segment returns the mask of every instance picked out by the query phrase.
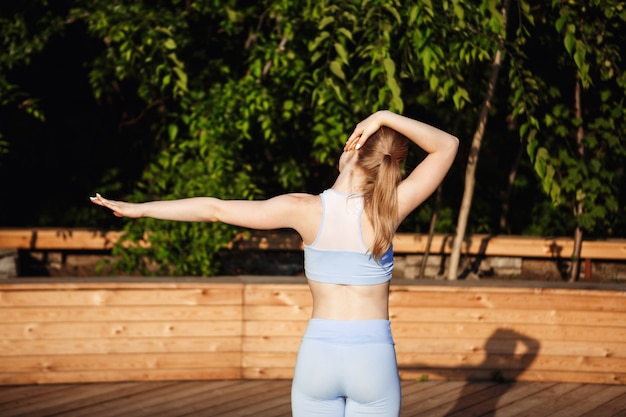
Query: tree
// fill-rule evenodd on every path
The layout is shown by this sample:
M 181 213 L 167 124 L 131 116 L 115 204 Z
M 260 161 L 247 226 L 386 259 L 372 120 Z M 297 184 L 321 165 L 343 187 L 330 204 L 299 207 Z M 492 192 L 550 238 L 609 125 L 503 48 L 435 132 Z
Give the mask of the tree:
M 226 198 L 263 198 L 287 191 L 320 191 L 329 185 L 342 146 L 357 120 L 382 107 L 401 112 L 450 130 L 462 138 L 460 158 L 474 157 L 498 140 L 502 119 L 517 127 L 521 144 L 525 144 L 544 189 L 559 201 L 571 201 L 575 172 L 592 171 L 607 188 L 598 194 L 586 185 L 580 221 L 587 221 L 590 212 L 605 206 L 605 213 L 618 213 L 619 203 L 608 198 L 618 185 L 623 154 L 619 149 L 623 135 L 623 75 L 619 60 L 622 20 L 617 1 L 591 6 L 554 2 L 554 9 L 526 0 L 512 3 L 508 23 L 497 0 L 470 3 L 457 0 L 432 1 L 336 0 L 303 3 L 290 0 L 251 2 L 204 0 L 159 0 L 148 3 L 131 1 L 77 0 L 49 3 L 43 0 L 0 5 L 5 53 L 0 56 L 0 117 L 28 117 L 32 124 L 2 123 L 5 154 L 0 156 L 1 175 L 21 167 L 17 156 L 32 138 L 75 157 L 63 166 L 78 165 L 69 182 L 63 202 L 80 197 L 81 205 L 88 193 L 99 191 L 117 198 L 139 200 L 213 194 Z M 219 253 L 240 230 L 220 224 L 186 224 L 145 220 L 116 223 L 96 208 L 64 205 L 36 196 L 21 205 L 41 211 L 36 225 L 83 224 L 125 228 L 127 241 L 115 248 L 124 270 L 176 275 L 211 275 L 219 271 Z M 435 217 L 429 201 L 402 225 L 404 231 L 426 230 L 432 218 L 430 231 L 453 230 L 463 174 L 454 166 L 440 202 L 434 196 Z M 74 111 L 89 100 L 81 114 L 87 121 L 58 122 L 55 118 L 68 117 L 50 99 L 32 86 L 52 61 L 80 68 L 76 82 L 67 74 L 65 83 L 50 92 L 56 97 L 82 90 Z M 492 196 L 476 181 L 476 192 L 468 190 L 458 233 L 492 230 Z M 582 126 L 585 153 L 580 166 L 571 162 L 576 159 L 558 150 L 559 141 Z M 572 83 L 551 73 L 555 67 L 581 74 L 581 122 L 572 117 Z M 490 68 L 500 47 L 504 58 L 490 108 L 485 107 L 482 123 L 477 117 L 485 100 Z M 562 51 L 552 67 L 535 66 L 540 48 Z M 499 168 L 469 166 L 478 175 L 502 179 L 510 172 Z M 485 126 L 487 116 L 494 120 L 484 132 L 485 143 L 475 144 L 473 151 L 463 138 L 483 136 L 474 126 Z M 594 212 L 597 225 L 593 233 L 603 234 L 599 226 L 622 227 L 618 216 L 602 219 Z M 589 29 L 578 43 L 578 32 L 567 29 L 582 16 Z M 99 158 L 83 157 L 97 135 Z M 24 209 L 0 207 L 0 221 Z M 44 136 L 51 119 L 60 125 L 52 139 Z M 418 163 L 423 154 L 413 150 L 408 163 Z M 541 219 L 532 230 L 539 231 L 552 221 Z M 78 131 L 72 141 L 68 140 L 66 125 Z M 608 13 L 596 19 L 586 16 L 587 11 Z M 586 88 L 589 78 L 601 91 Z M 532 213 L 532 207 L 525 206 L 516 213 Z M 480 208 L 470 213 L 468 201 Z M 152 245 L 136 244 L 145 237 Z M 56 168 L 44 154 L 48 168 Z M 527 203 L 513 200 L 511 207 Z
M 563 48 L 553 64 L 559 70 L 558 79 L 552 79 L 544 104 L 547 108 L 541 124 L 542 140 L 536 137 L 529 141 L 528 150 L 545 191 L 556 205 L 567 205 L 572 215 L 575 242 L 569 281 L 578 279 L 583 233 L 600 230 L 605 236 L 619 213 L 619 186 L 623 172 L 622 162 L 625 155 L 626 133 L 624 97 L 626 77 L 621 59 L 624 40 L 623 24 L 626 19 L 626 3 L 619 1 L 564 2 L 554 0 L 551 9 L 544 9 L 543 23 L 553 26 L 561 36 Z M 569 83 L 562 84 L 563 74 L 568 75 Z
M 509 1 L 505 0 L 501 12 L 501 33 L 497 34 L 498 42 L 493 59 L 489 78 L 481 112 L 480 113 L 476 130 L 473 137 L 465 174 L 465 185 L 457 226 L 457 230 L 453 244 L 448 272 L 448 279 L 453 280 L 457 278 L 457 272 L 468 219 L 475 185 L 475 172 L 479 154 L 481 143 L 485 130 L 489 113 L 491 107 L 500 70 L 503 52 L 502 39 L 507 27 L 507 18 L 509 6 Z

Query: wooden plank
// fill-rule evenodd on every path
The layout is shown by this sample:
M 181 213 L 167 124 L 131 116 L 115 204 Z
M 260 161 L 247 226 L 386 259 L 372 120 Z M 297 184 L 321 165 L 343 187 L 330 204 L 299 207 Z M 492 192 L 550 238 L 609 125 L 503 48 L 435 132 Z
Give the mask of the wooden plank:
M 626 414 L 626 389 L 623 387 L 617 387 L 622 389 L 618 390 L 619 395 L 612 398 L 608 400 L 602 404 L 596 404 L 601 401 L 597 401 L 592 405 L 597 405 L 597 407 L 590 409 L 580 416 L 581 417 L 611 416 L 615 417 Z
M 252 392 L 250 396 L 250 403 L 242 405 L 238 403 L 237 406 L 227 411 L 220 413 L 220 417 L 235 417 L 243 414 L 259 416 L 266 416 L 270 415 L 270 411 L 277 405 L 290 404 L 290 397 L 291 385 L 289 381 L 278 381 L 282 383 L 275 387 L 270 387 L 262 386 L 257 390 Z M 209 410 L 213 414 L 213 407 Z M 268 387 L 271 390 L 267 391 Z
M 291 284 L 273 285 L 269 286 L 266 284 L 247 284 L 244 290 L 244 300 L 246 306 L 308 306 L 312 305 L 312 297 L 308 285 L 304 284 Z
M 444 383 L 443 381 L 413 381 L 401 381 L 402 404 L 400 417 L 413 417 L 416 407 L 421 407 L 421 404 L 429 398 L 439 396 L 436 394 L 447 395 L 442 393 L 449 392 L 453 397 L 459 388 L 459 386 L 466 383 L 459 381 L 449 381 Z M 444 389 L 445 386 L 450 386 L 449 390 Z
M 134 321 L 169 321 L 173 320 L 196 321 L 224 320 L 229 321 L 242 319 L 242 306 L 168 306 L 164 307 L 158 306 L 138 306 L 118 307 L 114 306 L 85 308 L 77 306 L 60 308 L 42 307 L 8 308 L 0 309 L 0 323 L 29 323 L 36 322 L 40 323 L 51 322 L 106 322 L 123 320 Z
M 513 295 L 520 294 L 542 294 L 594 296 L 606 297 L 604 296 L 621 296 L 625 290 L 623 285 L 617 284 L 609 284 L 580 282 L 569 283 L 550 281 L 528 281 L 524 280 L 514 281 L 501 280 L 497 279 L 471 280 L 409 280 L 391 279 L 391 292 L 423 292 L 425 297 L 431 294 L 444 293 L 455 295 L 459 293 L 504 293 Z
M 511 402 L 505 405 L 498 403 L 497 408 L 500 415 L 516 416 L 522 413 L 537 407 L 542 407 L 559 397 L 571 391 L 580 387 L 581 383 L 553 383 L 555 384 L 544 385 L 542 389 L 533 394 L 516 401 Z
M 475 288 L 471 293 L 458 291 L 454 296 L 454 304 L 456 308 L 521 309 L 536 309 L 594 311 L 609 311 L 626 312 L 626 290 L 599 294 L 592 291 L 586 291 L 580 294 L 575 294 L 571 292 L 553 292 L 543 291 L 539 293 L 534 291 L 526 294 L 499 292 L 491 292 L 489 288 L 477 293 Z M 437 307 L 450 305 L 451 294 L 436 290 L 426 291 L 408 286 L 403 291 L 397 290 L 390 292 L 390 303 L 396 306 L 408 306 L 415 305 L 417 299 L 422 307 Z
M 84 229 L 58 228 L 36 228 L 32 229 L 0 229 L 0 248 L 5 248 L 39 250 L 57 249 L 78 250 L 109 250 L 120 238 L 123 232 L 117 231 L 108 231 Z
M 151 289 L 95 290 L 84 289 L 54 290 L 3 291 L 0 300 L 0 307 L 41 306 L 79 306 L 83 307 L 96 306 L 120 306 L 129 305 L 136 306 L 141 305 L 148 306 L 155 305 L 159 306 L 202 305 L 241 305 L 242 300 L 240 288 L 208 288 L 163 290 L 159 289 Z
M 549 397 L 547 401 L 543 401 L 532 407 L 517 414 L 516 417 L 548 417 L 571 404 L 583 403 L 586 398 L 592 397 L 603 390 L 602 389 L 606 387 L 602 385 L 594 385 L 580 384 L 572 389 L 561 392 L 561 395 Z M 574 412 L 570 417 L 577 416 L 578 414 Z
M 76 339 L 99 338 L 145 338 L 208 337 L 241 336 L 242 332 L 242 323 L 237 320 L 216 321 L 212 320 L 202 321 L 170 320 L 168 321 L 134 322 L 126 321 L 100 322 L 48 322 L 38 323 L 34 322 L 22 323 L 0 323 L 0 339 L 25 340 L 36 340 L 57 339 L 64 334 Z
M 103 417 L 119 415 L 119 407 L 124 408 L 124 414 L 138 417 L 143 410 L 153 410 L 153 406 L 172 401 L 172 397 L 175 397 L 181 390 L 188 389 L 188 386 L 175 384 L 168 384 L 152 385 L 149 390 L 139 392 L 132 396 L 123 396 L 116 400 L 117 408 L 106 407 L 102 407 L 98 409 L 90 409 L 88 415 L 93 416 Z
M 267 380 L 268 379 L 272 380 L 277 379 L 292 379 L 294 374 L 294 369 L 293 364 L 292 366 L 282 367 L 275 366 L 263 367 L 250 367 L 250 366 L 242 368 L 242 378 L 254 380 L 259 379 Z
M 9 417 L 41 417 L 50 415 L 104 417 L 124 415 L 159 417 L 178 417 L 195 415 L 228 416 L 258 415 L 265 417 L 291 417 L 290 403 L 290 381 L 242 380 L 234 381 L 214 380 L 203 381 L 74 384 L 54 385 L 34 385 L 23 387 L 29 394 L 0 406 L 0 414 Z M 480 382 L 402 381 L 402 402 L 401 417 L 432 417 L 454 415 L 460 416 L 487 415 L 526 417 L 545 417 L 550 416 L 587 417 L 622 416 L 625 408 L 618 406 L 626 394 L 626 386 L 614 386 L 560 383 L 508 383 Z M 8 390 L 14 387 L 0 387 L 0 398 Z
M 243 313 L 244 319 L 246 321 L 253 321 L 258 320 L 263 321 L 268 320 L 273 321 L 288 318 L 289 320 L 300 321 L 307 321 L 311 318 L 312 306 L 301 306 L 297 305 L 291 306 L 251 306 L 245 305 Z
M 430 385 L 429 389 L 422 390 L 419 394 L 414 394 L 412 403 L 408 404 L 403 401 L 401 412 L 401 416 L 415 417 L 420 414 L 443 406 L 451 401 L 466 387 L 467 383 L 462 381 L 452 381 L 445 384 L 432 385 L 432 382 L 424 383 Z M 478 384 L 474 384 L 471 388 L 476 392 L 483 388 Z M 408 393 L 403 391 L 403 400 Z
M 402 380 L 413 380 L 444 381 L 453 380 L 476 381 L 492 381 L 496 379 L 507 381 L 526 381 L 531 382 L 544 381 L 585 383 L 611 385 L 626 385 L 626 373 L 594 372 L 578 372 L 574 369 L 570 372 L 558 370 L 528 370 L 492 369 L 476 367 L 461 367 L 457 368 L 453 366 L 442 368 L 434 366 L 414 367 L 401 367 L 399 373 Z
M 93 400 L 94 394 L 94 387 L 86 384 L 76 385 L 68 385 L 63 386 L 63 391 L 51 391 L 45 392 L 49 395 L 41 395 L 36 398 L 24 398 L 12 402 L 10 409 L 3 410 L 2 417 L 21 416 L 35 417 L 40 416 L 53 415 L 55 409 L 66 409 L 68 406 L 68 397 L 79 400 L 86 399 Z M 127 390 L 126 395 L 137 392 L 138 388 L 145 391 L 146 387 L 133 383 L 125 383 L 117 385 L 99 385 L 97 391 L 105 394 L 111 392 L 119 394 L 121 390 Z M 175 386 L 175 383 L 159 383 L 160 386 L 164 386 L 168 388 Z M 45 403 L 46 407 L 45 411 L 41 410 L 41 403 Z
M 272 381 L 266 381 L 261 390 L 255 390 L 247 392 L 245 396 L 232 397 L 229 402 L 222 402 L 222 404 L 212 404 L 203 410 L 213 415 L 223 417 L 238 415 L 239 411 L 244 408 L 253 410 L 259 408 L 259 404 L 262 404 L 270 396 L 276 395 L 276 393 L 280 393 L 285 396 L 288 396 L 290 392 L 290 385 L 287 381 L 276 380 Z M 255 412 L 250 415 L 258 415 Z M 234 407 L 232 403 L 236 404 Z M 254 405 L 253 408 L 249 406 Z
M 493 390 L 499 388 L 495 383 L 467 383 L 459 381 L 454 390 L 450 391 L 441 390 L 441 392 L 436 392 L 409 408 L 402 407 L 405 414 L 413 417 L 437 415 L 443 416 L 443 413 L 452 412 L 456 408 L 464 408 L 461 406 L 467 397 L 472 398 L 476 396 L 484 396 L 486 404 L 493 404 L 494 400 L 498 398 L 493 396 Z M 443 384 L 444 389 L 451 383 Z
M 482 352 L 477 352 L 472 354 L 454 353 L 447 354 L 441 353 L 431 353 L 397 352 L 397 359 L 399 367 L 406 368 L 453 368 L 459 370 L 466 368 L 474 369 L 478 368 L 500 370 L 570 370 L 578 372 L 600 372 L 621 374 L 626 373 L 626 358 L 575 356 L 540 356 L 531 354 L 523 355 L 494 354 Z
M 587 373 L 604 373 L 609 376 L 626 374 L 626 358 L 610 358 L 575 356 L 539 356 L 529 355 L 519 356 L 515 355 L 475 353 L 470 355 L 458 353 L 421 353 L 401 352 L 397 354 L 398 366 L 404 370 L 430 370 L 430 373 L 442 371 L 442 375 L 448 375 L 452 373 L 469 374 L 477 370 L 490 370 L 494 371 L 516 373 L 531 371 L 543 371 L 550 372 L 570 369 L 582 374 Z M 278 362 L 278 357 L 273 359 Z
M 165 369 L 224 368 L 234 368 L 240 366 L 242 356 L 239 351 L 229 352 L 197 352 L 175 353 L 113 353 L 105 355 L 94 354 L 54 355 L 43 354 L 35 356 L 29 356 L 13 357 L 0 363 L 1 374 L 46 372 L 53 373 L 60 373 L 78 371 L 87 372 L 106 371 L 129 371 L 136 370 L 149 371 Z
M 243 340 L 242 348 L 243 352 L 297 352 L 301 341 L 301 336 L 267 336 L 253 337 L 245 336 Z
M 189 353 L 212 352 L 227 352 L 240 351 L 242 342 L 241 337 L 237 336 L 229 337 L 212 337 L 194 338 L 190 337 L 114 339 L 98 338 L 82 339 L 78 338 L 35 340 L 0 340 L 0 357 L 3 361 L 10 362 L 12 357 L 30 355 L 64 355 L 97 354 L 108 355 L 118 353 Z M 0 371 L 4 366 L 0 364 Z
M 529 352 L 536 355 L 549 356 L 582 356 L 606 358 L 610 357 L 621 358 L 626 358 L 626 343 L 592 342 L 581 342 L 575 343 L 568 341 L 534 341 L 531 347 L 529 342 L 530 338 L 526 336 L 526 340 L 504 339 L 472 339 L 468 338 L 426 339 L 421 338 L 417 339 L 395 338 L 396 352 L 474 354 L 483 352 L 487 354 L 502 354 L 521 355 Z M 270 343 L 270 338 L 262 338 L 254 339 L 246 338 L 248 345 L 243 347 L 254 347 L 261 349 Z M 281 336 L 278 340 L 285 344 L 284 348 L 293 345 L 293 341 Z
M 530 324 L 537 323 L 556 325 L 574 324 L 580 326 L 614 326 L 620 328 L 624 326 L 623 318 L 625 314 L 618 312 L 605 312 L 593 311 L 589 312 L 573 311 L 543 310 L 502 309 L 498 310 L 464 308 L 465 309 L 446 308 L 399 307 L 391 305 L 390 310 L 391 321 L 402 322 L 411 322 L 436 323 L 442 322 L 479 323 L 526 323 Z M 277 319 L 282 313 L 282 317 L 290 317 L 289 313 L 296 314 L 288 308 L 277 307 L 254 312 L 260 316 L 270 319 Z
M 242 366 L 245 368 L 271 368 L 275 367 L 280 368 L 293 368 L 295 365 L 297 353 L 295 352 L 247 352 L 242 358 Z
M 521 335 L 537 339 L 543 342 L 552 340 L 576 342 L 585 342 L 589 341 L 602 342 L 606 341 L 622 343 L 626 343 L 626 327 L 606 326 L 580 326 L 572 323 L 552 324 L 517 324 L 504 322 L 500 323 L 468 323 L 446 322 L 429 323 L 419 322 L 403 322 L 395 321 L 391 323 L 393 335 L 396 341 L 406 338 L 426 339 L 445 338 L 457 338 L 473 337 L 485 340 L 496 335 L 500 338 L 517 338 Z M 278 325 L 271 324 L 266 326 L 257 323 L 258 330 L 253 326 L 245 329 L 245 335 L 283 335 L 296 331 L 289 328 L 283 328 Z M 304 332 L 304 325 L 301 332 Z
M 181 382 L 177 381 L 173 383 L 154 382 L 140 383 L 130 383 L 129 387 L 119 383 L 84 384 L 91 389 L 85 395 L 75 396 L 71 394 L 66 397 L 64 402 L 55 407 L 48 407 L 39 414 L 34 413 L 33 417 L 52 415 L 62 415 L 63 417 L 94 416 L 103 410 L 119 409 L 118 401 L 124 398 L 133 398 L 137 395 L 149 395 L 156 396 L 155 388 L 166 387 L 166 392 L 158 396 L 165 401 L 178 399 L 176 394 L 183 390 L 191 395 L 200 394 L 209 390 L 209 384 L 200 381 L 188 382 Z M 231 384 L 235 381 L 220 380 L 215 382 L 221 384 Z
M 604 372 L 580 372 L 575 368 L 569 368 L 569 370 L 526 370 L 520 374 L 519 380 L 530 381 L 546 381 L 569 382 L 575 382 L 597 384 L 605 384 L 609 385 L 614 384 L 622 385 L 626 384 L 626 373 Z M 506 380 L 512 380 L 511 377 L 516 375 L 516 371 L 510 372 L 505 370 L 501 373 Z
M 0 388 L 0 392 L 4 395 L 0 404 L 0 411 L 3 411 L 19 407 L 24 404 L 34 403 L 41 404 L 47 404 L 46 399 L 49 398 L 62 397 L 67 395 L 67 390 L 71 388 L 72 384 L 57 384 L 53 385 L 49 385 L 42 389 L 36 390 L 30 389 L 28 385 L 21 385 L 22 391 L 15 393 L 11 386 L 5 394 L 5 388 Z M 14 394 L 10 396 L 6 394 L 12 393 Z
M 617 395 L 612 398 L 607 398 L 614 393 L 603 392 L 605 398 L 594 398 L 590 401 L 586 402 L 585 413 L 580 416 L 585 417 L 609 416 L 616 417 L 621 413 L 623 416 L 626 411 L 626 394 L 620 388 L 622 387 L 611 387 L 614 388 L 619 388 L 615 390 Z M 579 412 L 582 411 L 580 407 L 575 411 Z
M 561 407 L 559 409 L 550 407 L 551 411 L 550 414 L 544 414 L 546 409 L 540 410 L 534 410 L 538 413 L 534 416 L 565 417 L 578 416 L 582 416 L 593 410 L 602 404 L 624 393 L 624 387 L 618 386 L 608 386 L 599 390 L 595 386 L 592 394 L 585 398 L 577 398 L 568 396 L 571 401 L 567 403 L 560 403 Z M 570 393 L 581 395 L 584 387 L 578 389 Z M 603 414 L 590 414 L 596 417 L 603 416 Z
M 72 384 L 56 384 L 48 389 L 39 391 L 34 395 L 33 390 L 29 385 L 16 385 L 0 387 L 0 410 L 8 407 L 6 404 L 18 401 L 24 398 L 34 398 L 38 394 L 42 392 L 59 392 L 64 390 Z
M 0 281 L 0 291 L 50 290 L 100 290 L 104 289 L 113 290 L 127 289 L 132 290 L 151 289 L 155 290 L 168 289 L 226 289 L 231 290 L 236 289 L 242 293 L 245 284 L 241 282 L 241 277 L 234 276 L 216 277 L 207 278 L 203 277 L 118 277 L 109 276 L 105 277 L 73 277 L 65 278 L 43 277 L 19 278 L 5 279 Z
M 86 383 L 141 381 L 173 381 L 196 380 L 238 379 L 242 378 L 241 368 L 237 367 L 216 367 L 169 369 L 162 369 L 116 370 L 88 371 L 48 372 L 4 373 L 0 374 L 0 385 L 31 384 Z
M 257 336 L 291 336 L 295 335 L 301 337 L 304 333 L 307 327 L 308 321 L 269 320 L 265 321 L 258 321 L 243 321 L 243 335 L 252 337 Z M 0 335 L 2 334 L 0 328 Z
M 0 248 L 31 250 L 110 250 L 117 241 L 123 236 L 123 232 L 72 228 L 42 228 L 22 229 L 2 228 L 0 232 Z M 492 256 L 503 256 L 569 259 L 573 252 L 573 239 L 569 237 L 544 237 L 476 234 L 466 236 L 462 249 L 464 254 Z M 298 251 L 302 250 L 302 242 L 295 232 L 272 231 L 260 232 L 254 231 L 249 233 L 239 235 L 230 243 L 229 248 L 236 250 L 269 250 Z M 626 239 L 611 239 L 602 241 L 590 240 L 583 241 L 581 257 L 591 259 L 626 259 Z M 427 234 L 398 233 L 393 239 L 394 253 L 425 253 L 428 238 Z M 433 236 L 430 250 L 431 254 L 450 254 L 454 236 L 438 234 Z M 150 246 L 146 238 L 139 245 Z
M 498 412 L 500 407 L 524 398 L 553 385 L 552 383 L 535 383 L 531 384 L 525 383 L 506 383 L 495 385 L 488 390 L 482 391 L 486 394 L 482 401 L 467 406 L 467 402 L 466 397 L 456 403 L 450 410 L 445 412 L 445 416 L 454 417 L 478 417 L 494 411 Z M 444 415 L 439 413 L 431 413 L 432 417 Z
M 484 388 L 471 393 L 463 393 L 453 404 L 447 403 L 447 406 L 446 406 L 428 410 L 420 410 L 416 416 L 425 416 L 440 417 L 456 415 L 455 412 L 459 411 L 464 411 L 474 406 L 479 405 L 484 403 L 493 406 L 496 404 L 501 395 L 505 393 L 509 388 L 508 384 L 485 385 L 481 384 Z M 466 415 L 470 417 L 474 415 L 469 413 Z
M 203 381 L 198 384 L 200 388 L 205 388 L 197 393 L 186 391 L 186 395 L 177 397 L 174 401 L 169 401 L 170 407 L 165 406 L 153 409 L 150 417 L 171 417 L 176 414 L 174 410 L 179 411 L 179 415 L 191 413 L 206 405 L 208 399 L 215 401 L 222 398 L 232 392 L 238 392 L 244 395 L 249 386 L 250 381 L 246 381 L 245 385 L 239 381 Z M 228 382 L 228 384 L 223 383 Z
M 472 255 L 481 254 L 487 256 L 504 256 L 550 258 L 571 258 L 573 251 L 573 239 L 566 237 L 550 238 L 526 236 L 513 236 L 501 235 L 495 236 L 475 234 L 467 236 L 464 240 L 462 248 L 463 253 Z M 626 240 L 621 239 L 606 241 L 584 241 L 581 250 L 581 258 L 600 259 L 626 259 Z M 394 238 L 393 244 L 395 253 L 425 253 L 428 235 L 398 233 Z M 451 254 L 453 235 L 434 235 L 431 243 L 430 254 Z

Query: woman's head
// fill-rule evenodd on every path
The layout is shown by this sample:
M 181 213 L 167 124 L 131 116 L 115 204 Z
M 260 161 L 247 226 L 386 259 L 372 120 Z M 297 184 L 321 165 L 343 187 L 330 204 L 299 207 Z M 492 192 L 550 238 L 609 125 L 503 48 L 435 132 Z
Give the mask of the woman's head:
M 357 151 L 358 157 L 356 164 L 362 171 L 364 175 L 363 193 L 365 204 L 365 209 L 374 227 L 375 241 L 371 251 L 375 258 L 379 258 L 388 248 L 394 235 L 398 220 L 397 187 L 402 179 L 402 167 L 408 151 L 407 139 L 394 130 L 386 127 L 381 127 L 378 131 L 368 138 L 361 148 Z

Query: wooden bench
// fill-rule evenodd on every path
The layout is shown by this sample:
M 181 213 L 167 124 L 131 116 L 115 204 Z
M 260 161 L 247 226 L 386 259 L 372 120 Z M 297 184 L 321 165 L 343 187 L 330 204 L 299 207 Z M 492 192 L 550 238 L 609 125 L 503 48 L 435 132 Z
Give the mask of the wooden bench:
M 291 379 L 299 342 L 311 312 L 311 296 L 303 278 L 241 276 L 205 278 L 103 278 L 64 280 L 24 278 L 4 280 L 0 284 L 0 385 L 75 382 L 218 379 Z M 553 381 L 616 384 L 626 384 L 626 292 L 624 286 L 591 284 L 449 282 L 392 280 L 390 311 L 401 377 L 405 380 L 426 379 Z
M 564 237 L 555 238 L 524 236 L 510 236 L 468 235 L 462 249 L 464 258 L 471 260 L 475 268 L 484 264 L 475 261 L 486 260 L 487 270 L 496 275 L 521 275 L 524 270 L 539 276 L 553 275 L 558 276 L 571 260 L 573 252 L 573 239 Z M 77 229 L 36 228 L 32 229 L 0 229 L 0 252 L 4 250 L 16 258 L 18 250 L 42 256 L 57 267 L 59 258 L 68 264 L 89 262 L 87 254 L 91 251 L 108 253 L 123 234 L 119 231 L 106 231 L 94 229 Z M 582 277 L 608 276 L 619 279 L 626 277 L 626 239 L 588 240 L 583 243 L 581 257 L 584 263 L 581 269 Z M 297 234 L 287 231 L 253 232 L 237 236 L 230 244 L 230 249 L 237 251 L 277 251 L 286 252 L 302 250 L 302 243 Z M 427 248 L 428 236 L 421 234 L 399 233 L 394 240 L 394 252 L 397 258 L 396 276 L 413 280 L 420 275 L 421 259 Z M 430 247 L 430 265 L 426 271 L 426 276 L 435 276 L 445 269 L 445 261 L 451 251 L 453 236 L 437 234 L 433 237 Z M 17 276 L 15 262 L 8 264 L 9 272 L 3 272 L 3 257 L 0 253 L 0 276 Z
M 122 235 L 121 231 L 105 231 L 96 229 L 48 228 L 16 229 L 0 229 L 0 249 L 7 249 L 37 251 L 69 251 L 73 250 L 96 251 L 108 251 L 118 242 Z M 499 256 L 557 259 L 571 259 L 574 243 L 572 238 L 558 237 L 512 236 L 508 235 L 494 236 L 480 234 L 466 236 L 462 249 L 463 254 L 474 256 Z M 287 231 L 263 231 L 238 235 L 229 245 L 229 249 L 244 250 L 263 250 L 296 251 L 302 250 L 302 243 L 297 234 Z M 610 260 L 626 261 L 626 239 L 612 239 L 608 240 L 589 240 L 583 242 L 581 259 Z M 413 233 L 398 233 L 393 240 L 394 252 L 398 254 L 422 254 L 426 252 L 428 241 L 428 235 Z M 429 252 L 434 255 L 450 255 L 452 248 L 453 235 L 436 234 L 430 244 Z
M 0 249 L 41 250 L 109 250 L 122 237 L 122 232 L 93 229 L 53 228 L 40 228 L 20 229 L 0 228 Z M 553 237 L 515 236 L 504 235 L 494 236 L 477 234 L 467 236 L 464 241 L 463 253 L 469 255 L 533 257 L 538 258 L 559 258 L 570 259 L 573 252 L 573 239 L 568 237 Z M 234 249 L 277 250 L 302 250 L 301 242 L 296 233 L 280 231 L 282 232 L 253 232 L 249 235 L 239 235 L 229 246 Z M 610 240 L 588 240 L 583 242 L 581 258 L 586 259 L 626 260 L 626 239 L 612 239 Z M 395 253 L 425 253 L 428 236 L 424 234 L 408 233 L 398 233 L 393 241 Z M 431 243 L 430 252 L 434 254 L 450 254 L 452 246 L 453 235 L 436 234 Z

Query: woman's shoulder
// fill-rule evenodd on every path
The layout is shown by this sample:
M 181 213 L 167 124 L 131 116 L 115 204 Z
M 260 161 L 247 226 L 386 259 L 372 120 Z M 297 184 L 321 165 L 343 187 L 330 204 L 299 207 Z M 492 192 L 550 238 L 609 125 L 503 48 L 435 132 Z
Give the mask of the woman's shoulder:
M 301 192 L 295 192 L 293 193 L 289 193 L 282 195 L 286 198 L 290 198 L 300 202 L 307 203 L 313 201 L 314 201 L 320 198 L 320 194 L 313 194 Z
M 321 205 L 320 203 L 321 199 L 319 194 L 315 194 L 303 193 L 298 192 L 296 193 L 289 193 L 280 195 L 267 201 L 273 201 L 277 204 L 286 205 L 286 207 L 290 207 L 299 211 L 311 209 Z

